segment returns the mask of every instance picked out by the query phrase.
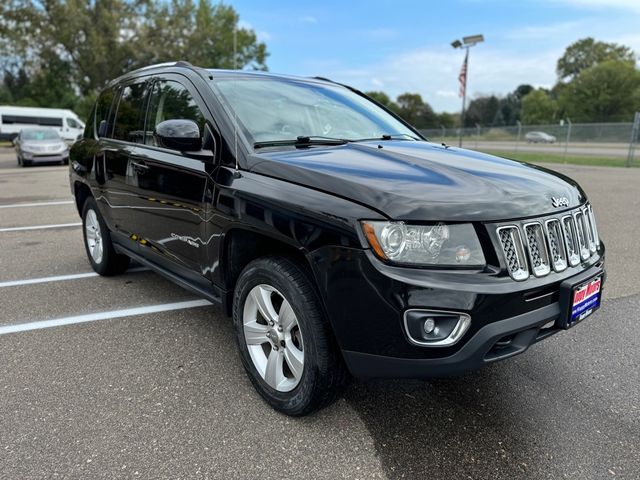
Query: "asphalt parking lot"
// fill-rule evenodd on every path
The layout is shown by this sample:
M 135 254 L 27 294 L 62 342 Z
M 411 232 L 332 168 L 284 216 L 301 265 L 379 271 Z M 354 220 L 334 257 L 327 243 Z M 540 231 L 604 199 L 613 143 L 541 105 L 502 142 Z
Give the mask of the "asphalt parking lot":
M 217 307 L 197 302 L 193 295 L 150 272 L 136 268 L 120 277 L 104 278 L 92 275 L 83 247 L 80 220 L 71 201 L 66 166 L 17 167 L 12 149 L 0 149 L 0 478 L 286 478 L 558 479 L 640 478 L 640 273 L 637 256 L 640 220 L 640 170 L 553 165 L 582 183 L 596 209 L 600 233 L 607 245 L 608 280 L 603 308 L 586 322 L 537 345 L 519 357 L 458 378 L 423 381 L 353 382 L 336 404 L 310 417 L 295 420 L 278 414 L 263 403 L 244 374 L 232 339 L 230 323 Z

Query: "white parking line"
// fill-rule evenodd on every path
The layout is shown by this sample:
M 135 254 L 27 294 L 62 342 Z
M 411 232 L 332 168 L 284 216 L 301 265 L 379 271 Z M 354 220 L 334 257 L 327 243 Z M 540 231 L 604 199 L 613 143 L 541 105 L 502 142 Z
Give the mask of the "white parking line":
M 51 229 L 56 228 L 60 228 L 75 227 L 83 225 L 80 221 L 76 223 L 58 224 L 48 225 L 44 225 L 30 226 L 20 227 L 0 228 L 0 232 L 24 231 L 28 230 Z
M 62 205 L 71 204 L 75 203 L 71 200 L 67 201 L 60 201 L 42 202 L 26 203 L 12 204 L 0 205 L 0 209 L 9 208 L 34 207 L 44 206 L 57 205 Z
M 44 277 L 20 280 L 0 282 L 0 288 L 35 284 L 52 282 L 74 280 L 79 279 L 99 276 L 99 274 L 92 272 L 85 273 L 73 274 L 65 275 Z M 144 267 L 130 268 L 126 273 L 133 273 L 147 271 L 150 269 Z
M 188 301 L 146 306 L 120 310 L 101 312 L 48 320 L 17 324 L 0 326 L 0 335 L 43 329 L 61 326 L 105 320 L 139 315 L 207 306 L 212 305 L 208 300 L 201 300 Z

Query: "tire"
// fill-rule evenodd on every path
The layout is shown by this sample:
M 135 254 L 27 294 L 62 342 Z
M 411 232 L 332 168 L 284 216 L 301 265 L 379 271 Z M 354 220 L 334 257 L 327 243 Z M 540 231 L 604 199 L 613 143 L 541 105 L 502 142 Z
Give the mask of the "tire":
M 88 197 L 83 206 L 82 214 L 83 234 L 85 249 L 90 263 L 94 271 L 101 275 L 106 276 L 116 275 L 125 272 L 130 262 L 129 257 L 116 253 L 110 238 L 110 233 L 97 207 L 97 203 L 93 197 Z
M 325 316 L 317 293 L 307 272 L 293 260 L 285 257 L 265 257 L 251 262 L 241 273 L 236 285 L 233 306 L 234 334 L 242 362 L 253 385 L 266 402 L 279 412 L 293 416 L 303 416 L 330 404 L 336 399 L 347 379 L 347 371 Z

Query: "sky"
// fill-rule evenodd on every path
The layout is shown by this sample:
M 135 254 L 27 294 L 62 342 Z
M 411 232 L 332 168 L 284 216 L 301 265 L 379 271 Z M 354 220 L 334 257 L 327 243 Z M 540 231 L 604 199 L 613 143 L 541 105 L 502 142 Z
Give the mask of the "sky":
M 590 36 L 600 40 L 628 45 L 640 55 L 640 0 L 495 0 L 391 1 L 376 0 L 358 1 L 226 0 L 239 12 L 241 26 L 252 28 L 260 40 L 266 43 L 270 55 L 266 62 L 271 72 L 305 76 L 320 76 L 351 85 L 364 91 L 377 90 L 386 92 L 393 98 L 404 92 L 417 92 L 437 111 L 456 112 L 462 107 L 458 93 L 458 77 L 464 55 L 463 51 L 453 49 L 450 44 L 456 38 L 483 33 L 486 42 L 471 48 L 467 92 L 470 98 L 483 94 L 505 95 L 523 83 L 550 88 L 556 81 L 555 64 L 567 46 L 578 39 Z

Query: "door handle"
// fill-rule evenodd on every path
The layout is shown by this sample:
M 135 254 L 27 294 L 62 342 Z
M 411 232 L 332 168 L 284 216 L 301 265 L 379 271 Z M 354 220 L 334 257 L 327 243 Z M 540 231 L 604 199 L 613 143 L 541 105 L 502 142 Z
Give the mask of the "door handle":
M 131 164 L 136 171 L 140 174 L 143 174 L 147 172 L 150 168 L 149 166 L 143 163 L 132 161 Z

